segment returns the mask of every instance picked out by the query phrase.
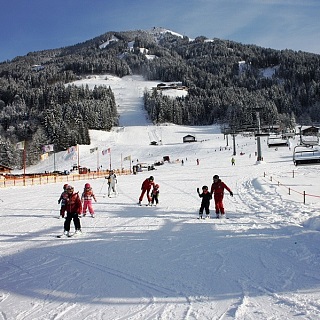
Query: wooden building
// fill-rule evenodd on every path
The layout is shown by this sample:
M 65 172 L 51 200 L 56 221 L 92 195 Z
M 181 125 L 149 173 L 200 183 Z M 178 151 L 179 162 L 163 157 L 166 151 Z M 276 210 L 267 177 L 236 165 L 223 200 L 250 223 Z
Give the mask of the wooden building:
M 305 136 L 318 136 L 319 132 L 319 128 L 314 126 L 305 126 L 301 127 L 301 134 Z
M 0 164 L 0 174 L 4 174 L 11 173 L 12 170 L 13 169 L 4 165 Z

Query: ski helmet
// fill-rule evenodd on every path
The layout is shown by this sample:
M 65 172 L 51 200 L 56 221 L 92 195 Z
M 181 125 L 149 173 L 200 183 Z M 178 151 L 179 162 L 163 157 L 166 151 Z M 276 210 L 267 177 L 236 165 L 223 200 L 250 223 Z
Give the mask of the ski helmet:
M 150 181 L 154 181 L 154 177 L 152 176 L 150 176 L 149 179 Z
M 213 178 L 213 180 L 218 180 L 219 178 L 219 176 L 218 175 L 214 175 Z
M 70 185 L 68 185 L 66 189 L 68 190 L 72 190 L 73 192 L 74 188 L 74 187 Z
M 63 189 L 66 190 L 68 186 L 68 184 L 64 184 Z
M 159 188 L 159 184 L 156 184 L 155 187 L 157 190 Z
M 89 189 L 91 187 L 89 183 L 86 183 L 85 186 L 86 189 Z
M 207 187 L 206 185 L 202 187 L 202 190 L 208 190 L 208 185 Z

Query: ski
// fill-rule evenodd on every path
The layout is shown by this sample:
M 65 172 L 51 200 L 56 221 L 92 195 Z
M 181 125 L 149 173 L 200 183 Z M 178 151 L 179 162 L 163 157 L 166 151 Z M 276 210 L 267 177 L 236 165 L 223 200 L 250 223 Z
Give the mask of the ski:
M 146 207 L 150 206 L 148 207 L 157 206 L 155 205 L 150 204 L 152 203 L 148 204 L 150 203 L 143 205 L 143 204 L 138 202 L 137 204 L 140 206 L 148 206 Z
M 68 234 L 70 235 L 62 234 L 60 235 L 55 236 L 58 238 L 70 238 L 75 234 Z
M 67 235 L 65 234 L 57 235 L 56 238 L 70 238 L 75 237 L 73 238 L 79 237 L 84 235 L 84 233 L 82 232 L 73 232 L 75 233 L 70 233 Z
M 198 219 L 203 220 L 210 219 L 211 218 L 210 214 L 199 214 L 197 218 Z
M 204 220 L 202 221 L 209 220 L 213 220 L 217 219 L 218 220 L 222 220 L 229 219 L 229 217 L 213 217 L 215 218 L 208 216 L 210 217 L 197 217 L 197 220 Z

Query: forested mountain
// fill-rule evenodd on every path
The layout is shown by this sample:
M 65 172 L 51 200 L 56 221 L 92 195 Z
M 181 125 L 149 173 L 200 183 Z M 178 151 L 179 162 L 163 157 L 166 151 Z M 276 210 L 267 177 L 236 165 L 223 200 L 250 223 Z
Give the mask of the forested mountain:
M 21 152 L 15 150 L 15 145 L 18 141 L 27 140 L 27 165 L 37 162 L 41 153 L 41 147 L 46 144 L 54 144 L 56 152 L 76 144 L 90 144 L 88 129 L 108 130 L 118 123 L 117 109 L 113 93 L 110 88 L 100 87 L 90 90 L 86 87 L 78 88 L 67 83 L 94 74 L 111 74 L 121 77 L 131 74 L 140 74 L 150 80 L 179 82 L 188 89 L 188 96 L 181 98 L 170 98 L 157 89 L 152 92 L 145 92 L 145 107 L 154 122 L 169 122 L 188 125 L 202 125 L 220 122 L 227 123 L 233 128 L 242 128 L 256 124 L 256 110 L 260 113 L 261 123 L 270 125 L 279 124 L 285 127 L 293 126 L 296 121 L 302 124 L 312 124 L 320 122 L 320 55 L 289 50 L 276 50 L 219 39 L 209 40 L 202 36 L 193 40 L 158 28 L 148 31 L 109 32 L 80 44 L 53 50 L 34 52 L 0 64 L 0 163 L 9 166 L 21 166 Z

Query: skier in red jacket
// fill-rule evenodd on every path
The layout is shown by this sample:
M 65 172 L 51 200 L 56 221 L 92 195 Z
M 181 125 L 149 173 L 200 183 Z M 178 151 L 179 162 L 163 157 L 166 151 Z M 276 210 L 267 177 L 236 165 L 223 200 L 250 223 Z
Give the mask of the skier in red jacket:
M 81 225 L 79 217 L 81 215 L 82 211 L 82 204 L 78 192 L 76 193 L 75 194 L 74 189 L 72 186 L 68 185 L 66 189 L 68 194 L 65 207 L 67 212 L 67 215 L 64 224 L 64 234 L 68 236 L 69 236 L 70 226 L 71 220 L 73 220 L 75 228 L 75 234 L 80 233 L 81 233 Z
M 151 176 L 145 180 L 144 181 L 142 184 L 141 189 L 141 194 L 139 198 L 139 203 L 137 204 L 141 205 L 141 202 L 143 198 L 145 193 L 147 193 L 148 205 L 151 205 L 152 198 L 151 197 L 149 193 L 150 193 L 151 187 L 155 186 L 154 185 L 154 178 L 155 177 Z
M 224 216 L 225 212 L 223 202 L 224 193 L 224 189 L 225 189 L 229 192 L 232 197 L 233 193 L 229 187 L 223 182 L 220 180 L 218 175 L 214 175 L 213 178 L 213 182 L 211 186 L 211 195 L 213 195 L 215 203 L 216 217 L 216 218 L 220 218 L 220 213 L 222 218 L 226 217 Z

